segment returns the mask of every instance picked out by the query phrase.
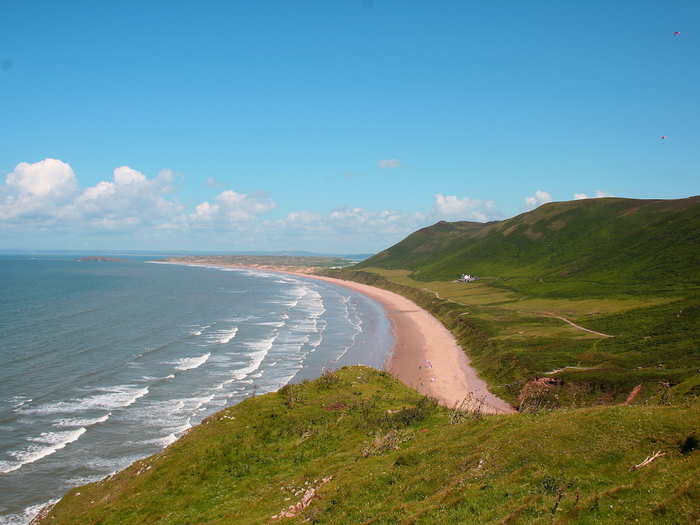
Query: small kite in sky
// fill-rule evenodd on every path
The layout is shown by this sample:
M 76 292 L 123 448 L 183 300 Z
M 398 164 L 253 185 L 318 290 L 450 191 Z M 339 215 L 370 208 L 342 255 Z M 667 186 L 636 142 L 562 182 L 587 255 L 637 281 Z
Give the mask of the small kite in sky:
M 681 32 L 677 31 L 676 31 L 672 34 L 675 36 L 680 36 L 681 34 Z
M 660 138 L 663 140 L 664 140 L 668 137 L 666 136 L 661 136 Z

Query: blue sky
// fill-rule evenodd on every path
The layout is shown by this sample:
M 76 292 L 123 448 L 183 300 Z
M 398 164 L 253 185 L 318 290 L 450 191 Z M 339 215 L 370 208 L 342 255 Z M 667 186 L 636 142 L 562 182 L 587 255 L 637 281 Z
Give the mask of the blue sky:
M 641 198 L 680 198 L 700 193 L 700 110 L 699 97 L 700 5 L 697 1 L 485 2 L 352 1 L 220 2 L 24 2 L 7 0 L 0 10 L 0 248 L 259 250 L 290 249 L 343 252 L 380 250 L 417 228 L 441 219 L 488 220 L 509 217 L 544 202 L 602 195 Z

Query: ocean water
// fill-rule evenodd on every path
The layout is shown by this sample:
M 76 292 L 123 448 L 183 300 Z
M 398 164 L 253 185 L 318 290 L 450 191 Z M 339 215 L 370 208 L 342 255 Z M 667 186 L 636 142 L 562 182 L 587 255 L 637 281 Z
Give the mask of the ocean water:
M 67 489 L 109 476 L 139 458 L 158 452 L 208 415 L 253 395 L 273 391 L 285 384 L 319 376 L 324 369 L 359 363 L 381 368 L 393 344 L 390 325 L 380 305 L 365 296 L 332 284 L 270 272 L 220 269 L 149 263 L 145 258 L 131 257 L 123 262 L 78 262 L 76 256 L 0 255 L 0 525 L 26 524 L 45 503 L 58 499 Z

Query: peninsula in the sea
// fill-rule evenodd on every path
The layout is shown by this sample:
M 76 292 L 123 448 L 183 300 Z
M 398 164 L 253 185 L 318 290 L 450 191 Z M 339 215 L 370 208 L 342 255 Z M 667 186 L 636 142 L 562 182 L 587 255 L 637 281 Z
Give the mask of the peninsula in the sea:
M 85 256 L 77 259 L 79 263 L 80 262 L 124 262 L 125 259 L 113 257 L 103 256 Z

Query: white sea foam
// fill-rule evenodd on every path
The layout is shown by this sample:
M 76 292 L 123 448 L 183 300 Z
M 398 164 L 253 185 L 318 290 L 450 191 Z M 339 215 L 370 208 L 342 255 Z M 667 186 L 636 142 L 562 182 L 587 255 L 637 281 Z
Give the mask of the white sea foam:
M 32 399 L 26 396 L 20 395 L 15 395 L 17 396 L 13 396 L 8 400 L 10 404 L 11 404 L 13 408 L 18 408 L 32 401 Z
M 178 438 L 175 433 L 171 433 L 166 436 L 162 438 L 155 440 L 155 443 L 164 448 L 175 442 Z
M 152 444 L 157 445 L 163 448 L 168 446 L 177 440 L 179 436 L 174 432 L 172 432 L 165 436 L 153 439 L 142 441 L 138 443 L 145 444 Z
M 150 388 L 146 387 L 139 388 L 133 385 L 117 385 L 117 386 L 98 389 L 103 393 L 93 395 L 85 398 L 46 404 L 33 408 L 23 408 L 17 411 L 23 414 L 43 414 L 66 413 L 89 410 L 109 410 L 128 407 L 134 403 L 140 398 L 148 394 Z
M 246 322 L 257 318 L 257 316 L 251 315 L 247 315 L 245 316 L 241 316 L 235 317 L 228 319 L 228 321 L 233 322 Z
M 211 402 L 215 395 L 214 393 L 210 395 L 197 398 L 190 398 L 190 401 L 194 401 L 194 405 L 192 411 L 195 412 L 199 410 L 204 406 Z
M 207 353 L 200 356 L 188 358 L 184 358 L 180 359 L 174 363 L 176 370 L 184 371 L 198 368 L 202 365 L 208 360 L 212 353 Z
M 123 469 L 127 466 L 138 460 L 143 458 L 143 455 L 130 455 L 126 456 L 121 456 L 109 458 L 99 457 L 91 458 L 87 460 L 87 466 L 92 469 L 104 472 L 109 472 L 111 475 Z
M 256 323 L 256 325 L 261 326 L 270 326 L 276 328 L 280 328 L 284 326 L 285 326 L 285 321 L 265 321 L 267 322 L 262 322 Z
M 141 441 L 129 441 L 128 444 L 155 444 L 164 447 L 170 444 L 180 437 L 185 432 L 192 427 L 191 419 L 189 416 L 183 424 L 176 426 L 167 426 L 160 429 L 164 432 L 168 432 L 167 436 Z
M 25 508 L 21 514 L 12 514 L 0 516 L 0 525 L 26 525 L 34 519 L 45 506 L 54 504 L 58 502 L 58 499 L 54 499 L 40 504 L 33 505 Z
M 205 325 L 203 326 L 197 327 L 197 328 L 190 332 L 190 334 L 194 336 L 198 336 L 202 335 L 203 332 L 211 326 L 212 325 Z
M 234 327 L 233 329 L 225 331 L 221 331 L 217 333 L 218 337 L 216 341 L 220 344 L 225 344 L 229 343 L 233 339 L 234 339 L 238 331 L 238 327 Z
M 89 476 L 66 479 L 65 484 L 71 487 L 75 487 L 84 485 L 105 479 L 103 475 L 92 475 L 94 476 Z
M 157 381 L 163 381 L 172 379 L 176 378 L 174 374 L 170 374 L 168 375 L 163 377 L 149 376 L 146 375 L 141 378 L 144 381 L 154 382 Z
M 340 354 L 335 359 L 336 362 L 343 358 L 355 344 L 359 335 L 363 332 L 362 321 L 356 305 L 350 301 L 351 297 L 342 297 L 345 307 L 345 317 L 347 321 L 351 326 L 353 330 L 350 343 L 344 347 Z
M 103 423 L 107 421 L 111 416 L 111 412 L 110 412 L 102 416 L 94 418 L 63 418 L 55 421 L 53 426 L 64 427 L 88 427 L 99 423 Z
M 237 380 L 241 380 L 259 368 L 265 357 L 272 347 L 277 336 L 276 333 L 273 337 L 256 341 L 243 343 L 249 348 L 254 351 L 248 355 L 250 361 L 248 365 L 235 371 L 233 378 Z
M 35 443 L 40 443 L 40 445 L 31 444 L 23 450 L 9 452 L 10 456 L 14 457 L 17 461 L 13 462 L 2 462 L 0 465 L 0 473 L 8 473 L 19 469 L 24 465 L 35 462 L 56 452 L 62 449 L 67 445 L 79 439 L 81 435 L 86 432 L 86 428 L 82 427 L 76 430 L 61 432 L 45 432 L 37 437 L 28 438 L 28 441 Z

